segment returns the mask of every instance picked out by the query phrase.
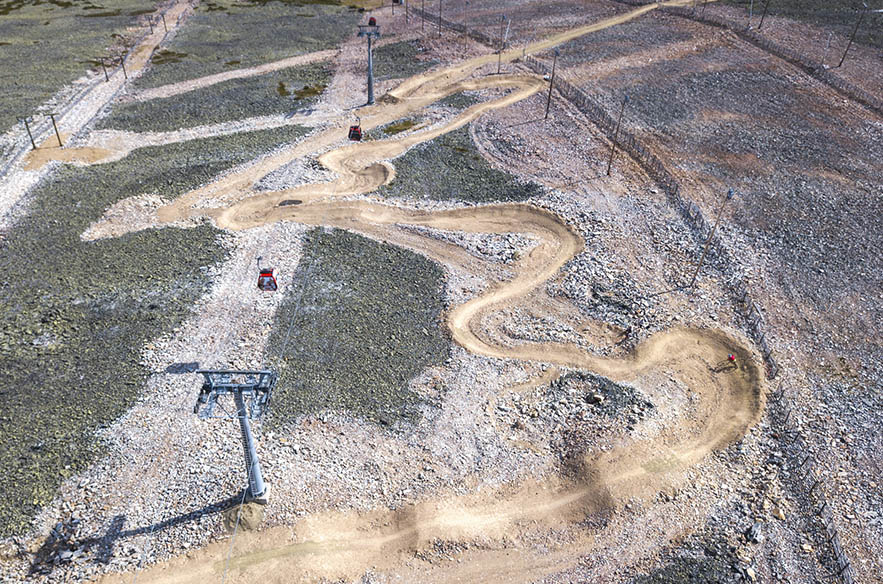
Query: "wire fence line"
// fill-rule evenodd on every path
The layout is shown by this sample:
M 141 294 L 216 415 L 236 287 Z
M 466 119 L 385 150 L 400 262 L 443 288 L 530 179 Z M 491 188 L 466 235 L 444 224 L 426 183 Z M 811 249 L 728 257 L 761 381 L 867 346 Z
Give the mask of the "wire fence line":
M 732 21 L 710 13 L 703 15 L 699 12 L 695 13 L 689 9 L 682 7 L 663 6 L 661 11 L 725 29 L 734 33 L 742 39 L 759 48 L 801 69 L 806 73 L 837 91 L 846 97 L 867 107 L 883 115 L 883 99 L 868 92 L 834 73 L 822 63 L 811 59 L 805 54 L 799 51 L 775 42 L 754 29 L 749 29 Z
M 780 425 L 782 445 L 789 451 L 789 461 L 802 460 L 789 470 L 800 487 L 828 547 L 837 570 L 828 577 L 840 580 L 844 584 L 855 584 L 855 573 L 850 561 L 843 549 L 839 533 L 831 507 L 827 501 L 827 490 L 823 475 L 818 470 L 803 432 L 786 398 L 785 390 L 781 388 L 770 395 L 771 418 Z M 719 236 L 712 234 L 712 226 L 696 203 L 683 195 L 680 183 L 662 162 L 628 130 L 620 127 L 616 139 L 617 145 L 627 152 L 664 191 L 669 201 L 693 230 L 700 241 L 711 238 L 709 252 L 721 259 L 731 259 L 729 251 Z M 730 282 L 734 304 L 745 319 L 747 331 L 760 350 L 770 379 L 774 379 L 782 372 L 767 339 L 765 319 L 756 301 L 750 296 L 749 283 L 744 277 L 738 276 Z M 567 81 L 560 72 L 556 72 L 555 88 L 561 96 L 568 100 L 613 142 L 616 131 L 616 121 L 613 115 L 583 90 Z M 852 92 L 848 97 L 867 105 L 861 91 L 819 66 L 799 65 L 802 69 L 846 94 Z M 466 35 L 483 44 L 497 48 L 499 41 L 480 31 L 476 31 L 457 23 L 427 13 L 423 14 L 441 22 L 442 26 Z M 741 36 L 750 34 L 752 43 L 772 52 L 781 51 L 784 56 L 785 49 L 752 31 L 738 30 L 727 22 L 724 27 L 735 31 Z M 529 69 L 541 74 L 550 74 L 550 66 L 529 54 L 520 59 Z M 695 18 L 688 9 L 661 7 L 678 15 Z M 790 62 L 801 62 L 805 60 L 802 56 L 794 54 L 783 58 Z M 627 4 L 647 4 L 640 0 L 617 0 Z M 869 105 L 873 110 L 880 106 Z
M 627 152 L 665 192 L 669 200 L 701 239 L 707 239 L 711 235 L 712 227 L 697 204 L 683 196 L 678 181 L 658 158 L 644 146 L 629 132 L 620 127 L 617 145 Z M 812 459 L 809 455 L 803 462 L 804 472 L 799 476 L 809 501 L 820 506 L 813 505 L 814 512 L 822 526 L 838 569 L 834 575 L 846 584 L 854 584 L 854 573 L 849 559 L 842 548 L 839 535 L 830 505 L 826 501 L 826 489 Z M 731 285 L 736 305 L 746 320 L 748 332 L 761 351 L 770 379 L 775 379 L 781 371 L 767 340 L 766 323 L 757 303 L 750 297 L 748 281 L 739 276 Z M 558 76 L 556 83 L 558 92 L 572 103 L 612 140 L 616 125 L 614 117 L 583 91 Z M 784 439 L 795 454 L 808 452 L 806 440 L 801 430 L 791 418 L 791 409 L 782 399 L 783 393 L 774 394 L 775 402 L 786 409 L 782 422 Z M 529 68 L 544 74 L 549 73 L 549 66 L 534 58 L 529 56 L 523 60 Z M 710 247 L 723 259 L 730 254 L 720 237 L 714 235 Z
M 627 152 L 662 189 L 670 202 L 702 241 L 711 237 L 709 251 L 713 257 L 732 263 L 731 254 L 717 233 L 712 236 L 713 227 L 695 202 L 683 196 L 680 183 L 662 161 L 625 128 L 620 127 L 616 139 L 617 146 Z M 774 378 L 779 374 L 780 368 L 766 339 L 763 318 L 756 302 L 748 294 L 748 282 L 741 276 L 732 281 L 733 296 L 737 301 L 737 306 L 749 323 L 748 331 L 761 350 L 769 377 Z M 612 141 L 616 132 L 616 118 L 584 90 L 569 82 L 561 72 L 556 72 L 555 88 L 561 96 L 568 100 Z M 441 25 L 466 35 L 483 44 L 498 47 L 499 41 L 482 32 L 442 18 Z M 550 74 L 550 67 L 544 62 L 531 55 L 526 55 L 521 60 L 528 68 L 540 74 Z M 418 13 L 438 21 L 438 16 L 417 10 Z M 633 0 L 625 3 L 646 4 L 638 0 Z
M 721 258 L 726 259 L 730 254 L 721 238 L 711 234 L 713 228 L 696 203 L 683 196 L 679 182 L 660 160 L 632 134 L 620 126 L 617 141 L 618 146 L 629 154 L 665 192 L 669 200 L 702 241 L 711 237 L 710 248 Z M 834 575 L 845 584 L 855 584 L 854 572 L 848 557 L 842 548 L 837 527 L 825 494 L 827 490 L 811 456 L 804 458 L 804 472 L 799 474 L 800 482 L 826 535 L 826 543 L 831 547 L 831 554 L 838 567 Z M 757 302 L 750 295 L 748 281 L 740 276 L 730 283 L 736 307 L 745 318 L 748 332 L 761 351 L 770 379 L 775 379 L 782 371 L 767 340 L 766 323 Z M 593 122 L 612 141 L 617 124 L 615 118 L 584 91 L 558 76 L 556 82 L 557 91 Z M 791 416 L 791 408 L 783 398 L 783 390 L 771 395 L 771 401 L 786 411 L 782 417 L 773 416 L 782 424 L 783 441 L 795 455 L 809 452 L 807 442 L 802 431 Z M 529 55 L 522 61 L 533 70 L 544 75 L 550 71 L 548 65 Z
M 30 140 L 25 129 L 19 125 L 18 133 L 0 170 L 0 179 L 4 178 L 10 171 L 32 148 Z M 99 73 L 81 88 L 66 98 L 64 102 L 53 107 L 59 116 L 59 121 L 79 104 L 94 90 L 106 82 L 103 73 Z M 30 126 L 34 141 L 39 144 L 49 138 L 53 132 L 52 123 L 44 119 Z M 148 62 L 153 54 L 168 37 L 175 32 L 175 28 L 186 14 L 185 10 L 178 17 L 175 23 L 171 24 L 149 56 Z M 168 6 L 157 15 L 148 15 L 143 22 L 149 26 L 157 26 L 172 7 Z M 132 47 L 136 46 L 151 34 L 151 29 L 147 29 L 133 41 Z M 109 76 L 113 76 L 123 69 L 123 65 L 118 61 L 116 66 L 106 68 Z M 123 82 L 110 97 L 110 101 L 115 99 L 127 84 Z M 123 62 L 127 62 L 132 52 L 130 47 L 122 57 Z M 45 108 L 45 104 L 39 108 Z
M 806 508 L 811 509 L 813 518 L 823 537 L 823 542 L 829 546 L 831 558 L 836 565 L 836 572 L 831 575 L 845 584 L 855 584 L 856 580 L 854 570 L 848 557 L 842 547 L 840 536 L 832 510 L 827 500 L 827 485 L 823 475 L 810 452 L 810 446 L 789 403 L 786 389 L 781 387 L 770 395 L 769 404 L 770 416 L 779 426 L 779 437 L 783 448 L 787 453 L 788 466 L 782 470 L 803 492 Z
M 836 74 L 823 63 L 812 59 L 806 54 L 798 50 L 782 45 L 763 35 L 758 30 L 748 28 L 743 24 L 704 10 L 685 7 L 660 5 L 658 9 L 663 12 L 730 31 L 745 41 L 797 67 L 807 74 L 848 98 L 867 107 L 877 113 L 883 115 L 883 98 L 876 96 Z M 652 3 L 645 0 L 614 0 L 620 3 L 637 6 Z
M 713 226 L 696 203 L 683 195 L 683 190 L 678 180 L 658 157 L 626 128 L 620 126 L 616 139 L 616 145 L 623 150 L 642 167 L 652 180 L 660 186 L 668 199 L 700 241 L 710 240 L 709 249 L 712 256 L 730 263 L 732 255 L 717 232 L 712 234 Z M 778 375 L 780 368 L 766 340 L 763 317 L 757 304 L 750 298 L 747 281 L 738 275 L 731 282 L 733 299 L 748 324 L 748 330 L 752 338 L 759 345 L 770 379 Z M 577 87 L 558 74 L 556 78 L 556 88 L 560 95 L 569 101 L 607 136 L 612 142 L 616 131 L 616 118 L 583 90 Z M 543 75 L 549 72 L 549 65 L 531 56 L 527 56 L 522 61 L 531 69 Z

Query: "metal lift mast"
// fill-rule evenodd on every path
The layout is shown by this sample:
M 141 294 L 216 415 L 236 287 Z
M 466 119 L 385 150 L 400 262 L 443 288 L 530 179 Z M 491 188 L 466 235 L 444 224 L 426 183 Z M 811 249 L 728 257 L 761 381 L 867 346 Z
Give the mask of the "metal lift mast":
M 245 502 L 267 503 L 268 488 L 264 483 L 249 420 L 259 420 L 268 407 L 271 394 L 277 379 L 277 373 L 267 370 L 197 370 L 205 378 L 193 412 L 203 419 L 216 418 L 239 419 L 248 483 L 243 498 Z M 225 399 L 230 396 L 235 406 L 235 413 L 228 410 L 218 404 L 219 398 Z
M 379 25 L 376 24 L 376 19 L 372 17 L 367 25 L 359 25 L 358 37 L 367 37 L 368 57 L 368 97 L 367 104 L 371 105 L 375 103 L 374 94 L 373 55 L 372 50 L 372 38 L 379 38 L 381 35 Z

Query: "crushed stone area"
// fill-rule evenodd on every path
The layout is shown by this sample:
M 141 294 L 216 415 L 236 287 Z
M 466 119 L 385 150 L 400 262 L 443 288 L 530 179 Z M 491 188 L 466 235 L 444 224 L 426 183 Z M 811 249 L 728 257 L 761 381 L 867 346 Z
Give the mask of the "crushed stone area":
M 599 78 L 598 100 L 610 111 L 616 111 L 624 92 L 630 91 L 631 100 L 624 126 L 643 140 L 668 163 L 692 198 L 713 218 L 723 193 L 732 186 L 738 195 L 733 206 L 727 210 L 719 231 L 735 259 L 727 264 L 714 262 L 727 278 L 746 275 L 766 321 L 768 342 L 787 371 L 780 383 L 790 391 L 789 403 L 821 469 L 837 513 L 837 526 L 858 577 L 873 580 L 883 574 L 877 542 L 883 541 L 875 512 L 880 505 L 879 490 L 867 488 L 879 473 L 880 460 L 873 441 L 877 431 L 852 431 L 857 428 L 871 429 L 880 413 L 880 397 L 865 388 L 880 387 L 875 326 L 883 309 L 877 293 L 879 256 L 874 251 L 880 214 L 876 165 L 881 144 L 880 118 L 787 63 L 725 31 L 670 15 L 656 15 L 601 32 L 599 48 L 621 64 L 614 72 L 577 59 L 578 52 L 592 47 L 592 36 L 574 42 L 561 70 L 563 78 L 584 83 Z M 791 481 L 792 497 L 804 497 L 808 488 Z M 804 455 L 793 451 L 798 463 Z M 648 44 L 654 56 L 648 61 Z
M 273 193 L 339 178 L 317 160 L 346 143 L 346 136 L 257 178 L 241 153 L 265 143 L 267 153 L 348 124 L 365 101 L 364 39 L 330 32 L 376 14 L 386 28 L 377 48 L 379 98 L 405 80 L 494 50 L 412 13 L 406 25 L 403 6 L 371 10 L 280 2 L 202 2 L 136 84 L 144 92 L 204 77 L 206 86 L 169 97 L 185 101 L 216 93 L 221 107 L 272 78 L 276 98 L 292 89 L 269 74 L 214 84 L 210 75 L 334 48 L 307 109 L 256 118 L 239 111 L 220 124 L 162 128 L 156 100 L 133 102 L 148 109 L 145 132 L 99 130 L 87 124 L 123 87 L 95 97 L 72 135 L 72 146 L 105 144 L 120 167 L 163 148 L 194 158 L 193 174 L 171 164 L 168 184 L 144 171 L 94 213 L 75 203 L 76 245 L 102 246 L 171 234 L 212 236 L 216 253 L 199 274 L 204 286 L 175 325 L 131 349 L 144 378 L 129 410 L 96 430 L 100 456 L 84 470 L 65 467 L 28 529 L 0 541 L 0 582 L 166 581 L 201 582 L 233 557 L 231 576 L 250 582 L 291 566 L 318 582 L 629 582 L 644 584 L 686 582 L 819 582 L 837 572 L 837 559 L 816 506 L 825 500 L 857 581 L 877 581 L 883 574 L 880 396 L 878 258 L 880 119 L 796 68 L 725 31 L 656 10 L 561 45 L 558 75 L 585 89 L 613 116 L 629 91 L 624 127 L 660 158 L 681 184 L 681 194 L 713 219 L 722 189 L 736 187 L 737 199 L 724 211 L 718 232 L 729 253 L 703 255 L 704 242 L 637 162 L 618 149 L 607 172 L 611 142 L 555 90 L 547 118 L 545 89 L 387 160 L 395 179 L 369 194 L 337 196 L 323 221 L 346 229 L 301 224 L 280 213 L 267 225 L 218 231 L 224 209 L 257 193 L 278 208 L 315 209 L 309 196 L 276 202 Z M 269 417 L 253 425 L 264 478 L 271 488 L 260 529 L 228 532 L 246 478 L 236 420 L 203 420 L 192 414 L 203 368 L 271 368 L 282 372 Z M 505 14 L 511 48 L 634 9 L 630 3 L 605 0 L 588 5 L 520 0 L 479 7 L 455 0 L 445 4 L 445 17 L 496 39 Z M 473 104 L 509 95 L 508 88 L 456 93 L 370 133 L 365 141 L 404 139 L 442 127 Z M 41 170 L 10 174 L 14 194 L 0 197 L 4 221 L 13 228 L 47 206 L 20 197 L 72 170 L 52 161 Z M 747 279 L 781 372 L 774 381 L 754 376 L 762 361 L 732 284 Z M 207 216 L 155 227 L 170 199 L 222 177 L 242 181 L 190 200 Z M 496 228 L 525 207 L 523 232 L 490 233 L 430 227 L 433 212 Z M 292 13 L 314 27 L 315 37 L 280 39 L 259 48 L 261 19 L 272 15 L 276 31 Z M 769 32 L 780 42 L 818 42 L 818 25 L 773 16 Z M 236 166 L 193 153 L 197 138 L 235 152 Z M 257 267 L 275 267 L 280 291 L 266 294 L 254 285 Z M 57 351 L 59 338 L 28 330 L 29 351 Z M 213 42 L 237 47 L 226 61 L 213 59 Z M 487 299 L 490 304 L 458 322 L 459 308 Z M 496 61 L 486 60 L 471 80 L 496 74 Z M 714 5 L 708 9 L 737 18 L 744 6 Z M 500 67 L 504 73 L 530 75 L 517 59 Z M 823 480 L 807 492 L 807 460 Z M 855 60 L 872 63 L 877 56 L 862 45 Z M 215 25 L 241 15 L 235 30 Z M 505 288 L 542 274 L 518 292 Z M 124 111 L 125 95 L 104 113 Z M 539 271 L 556 257 L 555 272 Z M 652 344 L 669 333 L 673 344 Z M 737 347 L 731 363 L 723 347 Z

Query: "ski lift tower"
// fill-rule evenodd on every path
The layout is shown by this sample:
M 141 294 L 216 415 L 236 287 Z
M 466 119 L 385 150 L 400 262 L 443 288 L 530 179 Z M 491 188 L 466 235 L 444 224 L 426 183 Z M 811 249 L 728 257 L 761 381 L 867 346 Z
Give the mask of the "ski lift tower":
M 358 37 L 367 37 L 368 55 L 368 97 L 367 104 L 372 105 L 375 103 L 374 94 L 373 59 L 372 48 L 372 38 L 381 38 L 380 26 L 376 24 L 376 19 L 370 16 L 368 24 L 358 26 L 359 30 Z
M 205 378 L 193 411 L 203 419 L 216 418 L 239 419 L 247 476 L 247 486 L 243 494 L 243 502 L 267 503 L 268 488 L 263 480 L 249 420 L 260 418 L 268 407 L 271 394 L 276 382 L 277 373 L 267 370 L 240 371 L 236 370 L 197 370 Z M 227 410 L 222 403 L 230 398 L 235 406 L 235 412 Z

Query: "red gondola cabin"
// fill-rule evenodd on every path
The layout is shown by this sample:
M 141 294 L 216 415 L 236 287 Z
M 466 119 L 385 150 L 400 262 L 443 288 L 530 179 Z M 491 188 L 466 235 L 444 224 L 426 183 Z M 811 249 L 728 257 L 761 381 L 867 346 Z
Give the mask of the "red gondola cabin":
M 258 288 L 263 291 L 276 291 L 278 288 L 275 276 L 276 274 L 276 270 L 272 268 L 261 268 L 260 271 L 258 281 Z
M 370 17 L 368 21 L 368 25 L 371 26 L 377 26 L 376 19 L 375 17 Z

